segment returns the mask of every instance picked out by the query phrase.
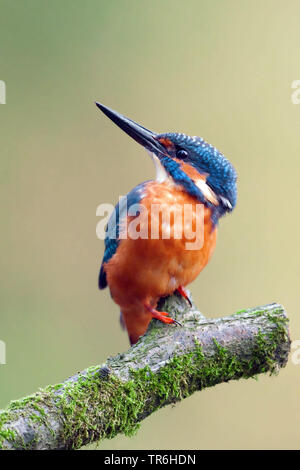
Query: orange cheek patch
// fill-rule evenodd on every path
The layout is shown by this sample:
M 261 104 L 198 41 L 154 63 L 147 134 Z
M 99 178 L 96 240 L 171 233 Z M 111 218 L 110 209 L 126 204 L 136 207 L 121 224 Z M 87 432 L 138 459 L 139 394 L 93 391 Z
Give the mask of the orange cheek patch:
M 167 138 L 159 138 L 158 140 L 165 148 L 170 149 L 174 148 L 174 144 Z
M 176 161 L 180 164 L 181 168 L 194 182 L 202 192 L 206 198 L 207 199 L 214 205 L 218 205 L 218 200 L 215 194 L 211 189 L 206 183 L 206 181 L 208 174 L 199 172 L 192 166 L 187 163 L 175 158 Z
M 194 181 L 198 180 L 199 179 L 203 179 L 205 182 L 208 175 L 199 172 L 191 165 L 179 159 L 175 158 L 174 160 L 179 163 L 180 166 L 183 171 Z

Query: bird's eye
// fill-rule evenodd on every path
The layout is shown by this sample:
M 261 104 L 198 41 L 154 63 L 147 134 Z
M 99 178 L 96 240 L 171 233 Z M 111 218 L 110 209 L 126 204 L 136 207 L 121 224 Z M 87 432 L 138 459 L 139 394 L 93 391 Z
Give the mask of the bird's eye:
M 176 152 L 176 156 L 181 159 L 183 159 L 187 157 L 188 157 L 188 152 L 184 150 L 181 149 Z

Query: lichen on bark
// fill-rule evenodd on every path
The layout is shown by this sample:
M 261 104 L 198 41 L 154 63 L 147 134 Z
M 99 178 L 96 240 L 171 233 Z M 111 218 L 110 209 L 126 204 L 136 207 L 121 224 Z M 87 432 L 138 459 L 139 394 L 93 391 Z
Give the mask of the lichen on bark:
M 91 367 L 60 384 L 50 386 L 28 397 L 11 403 L 8 408 L 0 413 L 0 447 L 4 449 L 77 449 L 86 444 L 115 436 L 120 433 L 131 435 L 137 430 L 142 420 L 155 411 L 167 405 L 182 400 L 198 390 L 231 380 L 254 377 L 263 372 L 276 373 L 286 364 L 290 345 L 287 316 L 282 306 L 273 304 L 253 309 L 242 310 L 231 316 L 208 320 L 193 307 L 188 309 L 184 299 L 175 296 L 162 300 L 161 309 L 168 310 L 183 326 L 164 325 L 154 319 L 146 334 L 129 350 L 107 360 L 105 364 Z

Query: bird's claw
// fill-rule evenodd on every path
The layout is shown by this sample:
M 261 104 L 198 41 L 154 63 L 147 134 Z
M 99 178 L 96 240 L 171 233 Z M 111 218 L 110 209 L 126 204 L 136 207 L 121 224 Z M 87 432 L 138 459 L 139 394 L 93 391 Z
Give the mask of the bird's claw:
M 190 307 L 192 307 L 192 303 L 184 287 L 183 286 L 179 286 L 175 291 L 176 292 L 184 298 L 188 303 Z
M 164 312 L 158 311 L 146 304 L 145 303 L 145 308 L 151 313 L 152 317 L 159 320 L 164 323 L 170 324 L 174 323 L 182 327 L 182 324 L 178 321 L 170 317 L 169 316 L 169 312 Z
M 181 327 L 183 327 L 183 325 L 178 321 L 174 319 L 172 319 L 174 323 L 180 326 Z

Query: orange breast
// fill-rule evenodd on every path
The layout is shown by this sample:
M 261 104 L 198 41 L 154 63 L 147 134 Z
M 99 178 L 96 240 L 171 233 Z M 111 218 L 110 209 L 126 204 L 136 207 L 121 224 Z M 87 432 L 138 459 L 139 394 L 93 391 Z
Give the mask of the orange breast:
M 212 226 L 209 210 L 168 180 L 164 183 L 152 182 L 148 184 L 146 194 L 140 203 L 141 207 L 140 215 L 136 217 L 131 216 L 127 218 L 127 226 L 121 228 L 121 232 L 126 238 L 121 240 L 116 253 L 105 266 L 108 284 L 113 298 L 120 306 L 122 311 L 138 312 L 142 305 L 147 302 L 154 306 L 159 298 L 171 294 L 178 286 L 185 286 L 194 280 L 210 259 L 216 244 L 216 228 Z

